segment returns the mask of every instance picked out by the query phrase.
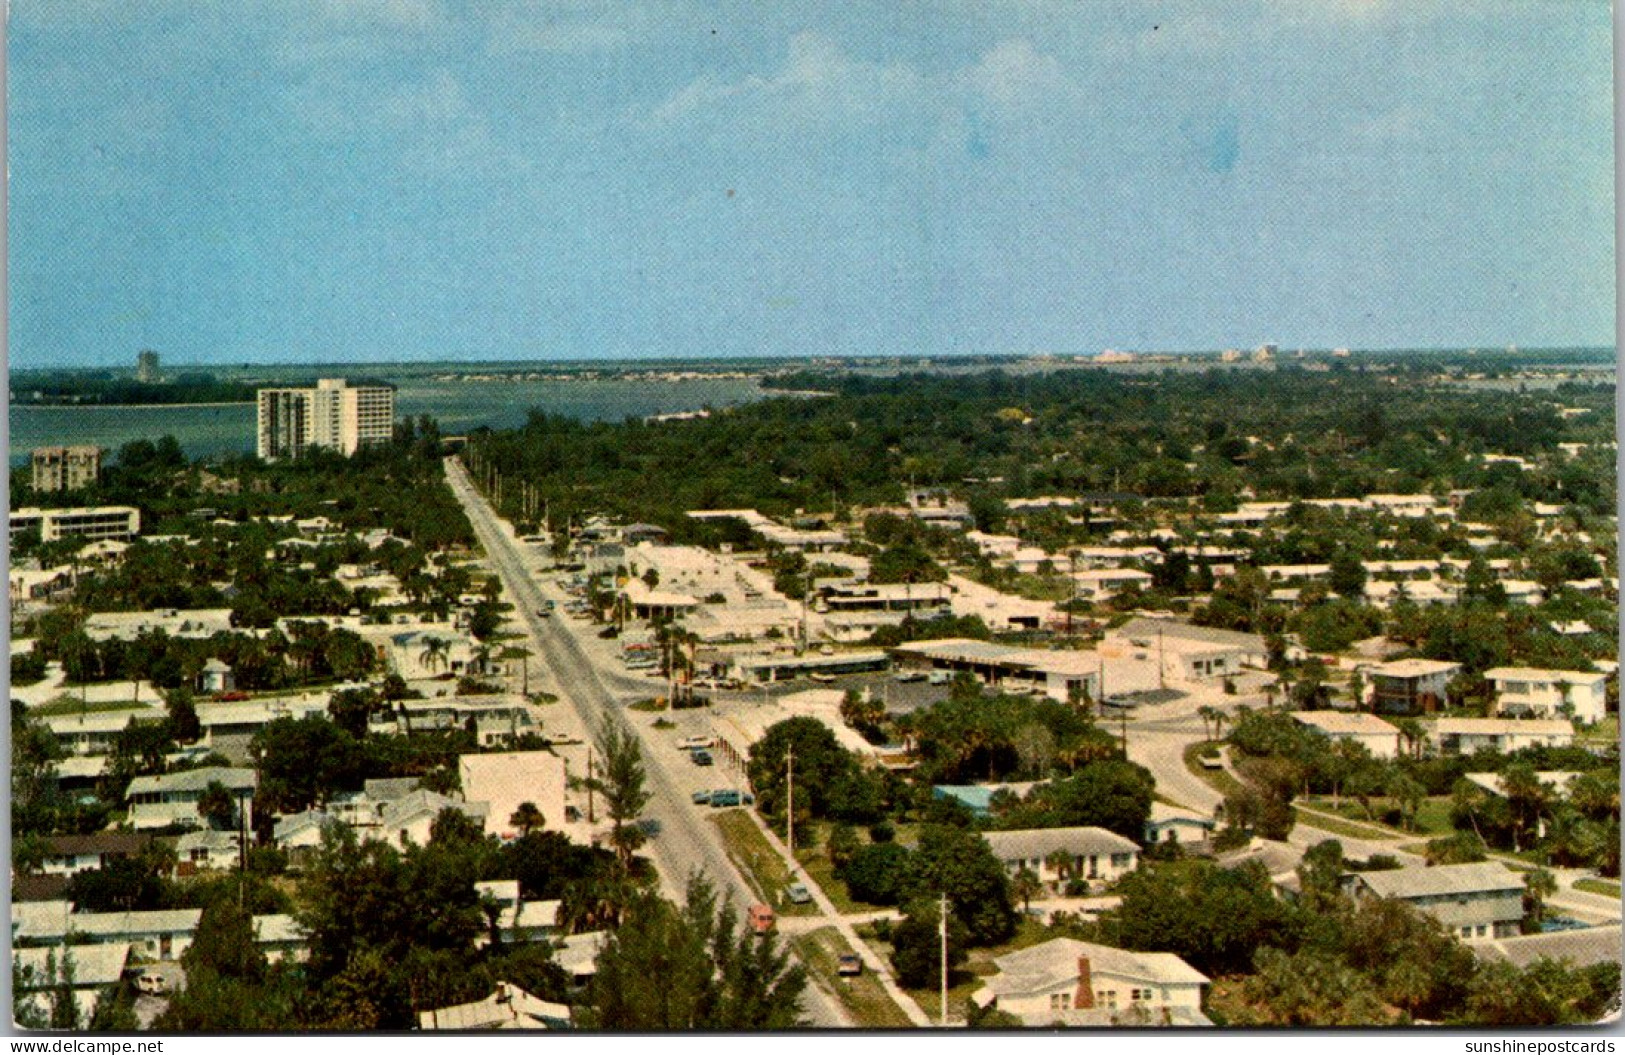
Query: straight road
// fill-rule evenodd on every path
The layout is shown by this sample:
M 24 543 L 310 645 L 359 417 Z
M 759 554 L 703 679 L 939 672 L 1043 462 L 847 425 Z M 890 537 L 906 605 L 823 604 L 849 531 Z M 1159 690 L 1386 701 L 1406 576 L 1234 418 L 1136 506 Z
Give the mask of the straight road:
M 659 826 L 643 851 L 652 858 L 668 895 L 680 900 L 689 875 L 697 872 L 708 877 L 723 895 L 731 894 L 739 912 L 756 898 L 725 853 L 717 830 L 695 811 L 681 782 L 669 771 L 666 755 L 647 733 L 641 714 L 626 712 L 625 705 L 639 697 L 633 692 L 610 690 L 561 617 L 540 618 L 537 613 L 546 599 L 526 570 L 512 535 L 472 484 L 460 460 L 452 456 L 445 461 L 448 484 L 467 515 L 494 571 L 499 575 L 538 656 L 551 670 L 563 698 L 572 706 L 590 737 L 607 714 L 634 730 L 641 743 L 651 799 L 643 816 Z M 835 999 L 810 982 L 802 1007 L 812 1024 L 825 1029 L 853 1026 Z

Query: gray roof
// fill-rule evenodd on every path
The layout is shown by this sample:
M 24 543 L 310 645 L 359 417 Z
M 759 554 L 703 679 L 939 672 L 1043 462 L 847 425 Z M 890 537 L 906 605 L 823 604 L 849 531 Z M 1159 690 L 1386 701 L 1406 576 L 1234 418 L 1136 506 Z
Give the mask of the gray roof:
M 1542 958 L 1557 961 L 1566 960 L 1579 968 L 1605 962 L 1620 962 L 1622 957 L 1622 930 L 1619 922 L 1611 925 L 1512 937 L 1472 945 L 1473 950 L 1481 959 L 1506 961 L 1522 969 Z
M 1068 938 L 1059 938 L 994 959 L 1000 973 L 986 979 L 986 988 L 996 996 L 1020 996 L 1040 993 L 1079 978 L 1079 958 L 1088 957 L 1093 974 L 1107 974 L 1161 984 L 1205 984 L 1208 978 L 1171 953 L 1134 952 Z
M 1492 861 L 1450 865 L 1409 867 L 1400 869 L 1357 873 L 1358 879 L 1379 896 L 1403 899 L 1418 897 L 1503 891 L 1522 891 L 1524 884 L 1520 876 L 1501 863 Z
M 32 991 L 49 988 L 55 980 L 47 970 L 47 960 L 60 973 L 65 961 L 71 963 L 75 988 L 96 987 L 117 984 L 124 970 L 132 947 L 129 942 L 60 947 L 15 949 L 13 953 L 14 964 L 19 968 L 32 970 L 33 975 L 22 988 Z
M 1149 812 L 1148 823 L 1157 825 L 1178 822 L 1196 823 L 1211 829 L 1215 827 L 1216 823 L 1213 817 L 1199 812 L 1178 807 L 1159 801 L 1153 801 Z
M 445 809 L 454 809 L 482 822 L 489 810 L 488 804 L 483 802 L 467 803 L 421 788 L 406 796 L 388 803 L 384 809 L 379 822 L 384 829 L 392 829 L 426 813 L 436 816 Z
M 362 795 L 376 802 L 383 802 L 404 797 L 420 787 L 421 777 L 397 777 L 395 778 L 381 778 L 364 780 Z
M 138 777 L 132 780 L 127 791 L 127 798 L 140 794 L 191 792 L 202 792 L 213 782 L 218 782 L 229 790 L 242 791 L 252 791 L 257 785 L 257 774 L 255 770 L 246 768 L 207 767 L 198 769 L 155 776 Z
M 1042 858 L 1056 851 L 1063 851 L 1076 855 L 1103 854 L 1138 852 L 1139 846 L 1132 841 L 1107 830 L 1094 827 L 1063 828 L 984 832 L 984 837 L 999 860 Z
M 1131 619 L 1112 633 L 1119 637 L 1146 637 L 1155 638 L 1160 632 L 1164 637 L 1195 641 L 1232 648 L 1239 648 L 1251 651 L 1264 651 L 1267 647 L 1264 638 L 1259 635 L 1200 626 L 1175 620 L 1138 617 Z

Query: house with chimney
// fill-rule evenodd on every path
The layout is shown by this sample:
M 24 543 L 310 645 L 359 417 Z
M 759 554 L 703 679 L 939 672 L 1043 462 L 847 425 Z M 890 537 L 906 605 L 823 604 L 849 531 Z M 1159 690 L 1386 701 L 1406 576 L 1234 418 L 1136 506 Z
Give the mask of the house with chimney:
M 1059 938 L 994 959 L 997 970 L 971 998 L 981 1008 L 995 1007 L 1018 1018 L 1026 1026 L 1106 1026 L 1121 1025 L 1208 1026 L 1212 1024 L 1202 1011 L 1203 988 L 1210 980 L 1172 953 L 1134 952 L 1068 938 Z

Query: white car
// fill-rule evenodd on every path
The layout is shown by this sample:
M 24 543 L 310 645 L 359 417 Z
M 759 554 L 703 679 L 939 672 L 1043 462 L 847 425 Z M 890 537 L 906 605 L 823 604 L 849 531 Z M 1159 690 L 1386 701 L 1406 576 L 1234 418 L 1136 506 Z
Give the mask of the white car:
M 163 974 L 150 971 L 139 975 L 136 982 L 139 992 L 150 995 L 163 995 L 168 993 L 170 988 L 168 980 Z
M 680 750 L 690 750 L 710 748 L 715 744 L 715 737 L 700 735 L 687 737 L 678 741 L 677 745 Z

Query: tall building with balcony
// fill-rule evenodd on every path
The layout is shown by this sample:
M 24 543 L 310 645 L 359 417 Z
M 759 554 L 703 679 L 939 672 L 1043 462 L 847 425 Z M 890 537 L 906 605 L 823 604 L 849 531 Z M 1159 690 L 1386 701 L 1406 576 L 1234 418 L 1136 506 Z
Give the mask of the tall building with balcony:
M 389 441 L 393 434 L 395 389 L 390 385 L 351 386 L 343 379 L 320 379 L 315 388 L 271 388 L 258 390 L 257 453 L 264 460 L 294 457 L 311 448 L 330 449 L 350 456 L 365 445 Z
M 142 383 L 156 383 L 161 380 L 159 355 L 156 351 L 144 350 L 138 353 L 136 380 Z
M 101 449 L 95 445 L 36 447 L 32 452 L 32 488 L 38 492 L 72 491 L 95 484 L 99 476 Z

